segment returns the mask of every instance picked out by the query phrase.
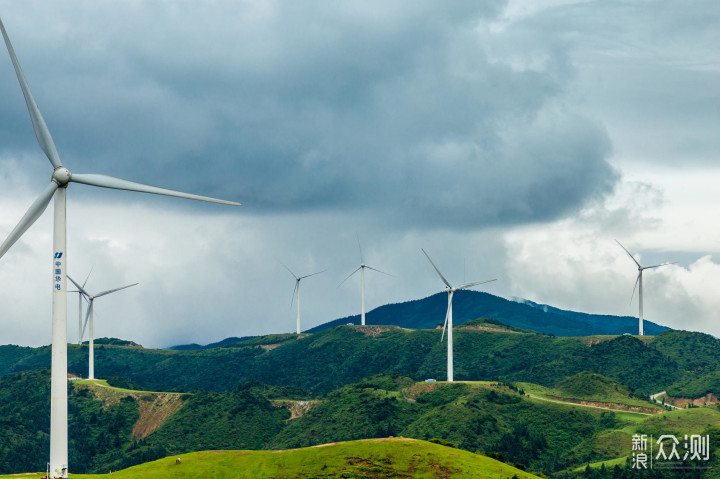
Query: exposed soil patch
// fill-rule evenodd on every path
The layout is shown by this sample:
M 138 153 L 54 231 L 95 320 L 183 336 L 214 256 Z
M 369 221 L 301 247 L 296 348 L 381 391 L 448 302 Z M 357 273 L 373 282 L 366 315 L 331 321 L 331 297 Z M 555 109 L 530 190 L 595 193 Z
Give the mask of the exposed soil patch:
M 419 396 L 423 394 L 434 390 L 438 387 L 438 383 L 417 383 L 408 388 L 403 391 L 403 396 L 409 401 L 414 402 Z
M 365 459 L 364 459 L 357 457 L 351 457 L 347 459 L 347 463 L 350 465 L 354 466 L 373 467 L 377 467 L 377 465 Z
M 139 417 L 133 428 L 131 435 L 133 439 L 138 440 L 144 439 L 158 428 L 183 406 L 184 402 L 180 394 L 171 394 L 166 393 L 153 395 L 155 400 L 150 401 L 147 396 L 142 398 L 136 397 L 139 407 Z
M 361 331 L 364 335 L 372 337 L 376 337 L 387 331 L 401 329 L 400 327 L 396 326 L 386 326 L 368 325 L 363 326 L 355 326 L 354 329 Z
M 587 336 L 580 339 L 587 347 L 591 347 L 597 344 L 611 340 L 617 336 Z
M 665 402 L 680 408 L 687 408 L 691 404 L 694 406 L 702 407 L 702 406 L 714 404 L 720 404 L 720 401 L 717 396 L 713 393 L 709 393 L 704 396 L 697 398 L 689 398 L 673 397 L 666 395 L 665 398 Z
M 442 466 L 438 464 L 434 464 L 430 466 L 433 471 L 436 478 L 441 479 L 446 479 L 452 477 L 453 471 L 449 468 Z
M 103 408 L 107 409 L 120 402 L 122 398 L 131 397 L 138 403 L 139 417 L 134 426 L 131 434 L 133 439 L 143 439 L 153 432 L 182 407 L 184 403 L 183 399 L 184 395 L 179 393 L 159 393 L 134 391 L 136 392 L 126 392 L 98 383 L 96 384 L 76 384 L 75 387 L 89 390 L 94 398 L 103 402 Z
M 299 418 L 305 414 L 311 409 L 321 403 L 321 401 L 314 400 L 312 401 L 272 401 L 273 406 L 278 407 L 285 407 L 291 412 L 291 417 L 286 421 L 290 421 Z
M 462 325 L 457 329 L 464 330 L 478 330 L 483 331 L 494 332 L 509 333 L 520 334 L 520 331 L 513 331 L 505 328 L 486 325 Z

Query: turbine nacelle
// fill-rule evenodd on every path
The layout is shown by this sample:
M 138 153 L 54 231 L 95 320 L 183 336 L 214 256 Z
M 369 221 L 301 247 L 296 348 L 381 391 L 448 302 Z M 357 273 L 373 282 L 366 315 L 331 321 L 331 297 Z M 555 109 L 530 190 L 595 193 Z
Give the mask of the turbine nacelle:
M 72 175 L 68 169 L 62 166 L 58 166 L 60 167 L 55 168 L 52 175 L 51 180 L 56 183 L 60 187 L 66 187 L 71 180 Z

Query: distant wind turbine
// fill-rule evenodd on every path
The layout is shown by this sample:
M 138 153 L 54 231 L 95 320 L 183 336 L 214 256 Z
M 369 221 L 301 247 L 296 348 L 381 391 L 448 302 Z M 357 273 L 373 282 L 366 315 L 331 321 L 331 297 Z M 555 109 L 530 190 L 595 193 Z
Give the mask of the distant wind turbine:
M 360 256 L 361 262 L 360 266 L 344 279 L 338 286 L 340 286 L 357 272 L 360 271 L 361 273 L 361 324 L 365 326 L 365 291 L 364 270 L 369 269 L 389 276 L 393 276 L 392 275 L 379 270 L 369 266 L 365 264 L 360 243 L 358 237 L 358 245 L 360 252 Z
M 497 280 L 493 279 L 479 282 L 475 282 L 461 285 L 454 288 L 442 274 L 423 248 L 422 251 L 441 279 L 445 283 L 446 287 L 445 289 L 448 294 L 448 306 L 445 321 L 443 327 L 443 332 L 441 338 L 441 342 L 444 338 L 445 330 L 447 326 L 448 336 L 447 371 L 447 382 L 453 382 L 453 329 L 452 306 L 452 300 L 455 291 L 465 289 L 482 284 L 488 283 Z
M 50 447 L 49 471 L 52 477 L 68 478 L 68 413 L 67 390 L 67 299 L 66 276 L 67 267 L 66 234 L 66 189 L 71 182 L 107 188 L 157 194 L 239 206 L 238 203 L 151 186 L 100 174 L 72 174 L 61 162 L 49 130 L 28 85 L 4 26 L 0 19 L 0 29 L 13 64 L 26 103 L 37 140 L 53 167 L 51 181 L 5 240 L 0 246 L 0 259 L 41 215 L 54 197 L 54 220 L 52 274 L 52 317 Z M 188 170 L 187 175 L 194 174 Z
M 139 283 L 136 283 L 118 288 L 104 291 L 94 295 L 91 294 L 76 282 L 68 275 L 68 279 L 77 287 L 80 292 L 89 302 L 84 324 L 80 335 L 82 340 L 85 330 L 89 325 L 89 356 L 88 379 L 93 380 L 95 379 L 94 372 L 94 331 L 93 326 L 94 304 L 94 300 L 100 297 L 128 288 L 136 285 Z
M 643 267 L 618 240 L 615 240 L 622 249 L 624 250 L 637 266 L 638 270 L 638 274 L 631 298 L 631 303 L 636 288 L 638 289 L 639 295 L 639 335 L 644 336 L 643 311 L 643 284 L 642 280 L 643 276 L 643 271 L 647 269 L 652 269 L 675 263 L 664 263 L 652 266 Z
M 73 293 L 78 293 L 79 304 L 78 309 L 78 345 L 82 345 L 82 339 L 84 334 L 82 318 L 82 303 L 85 296 L 79 289 L 74 291 L 67 291 Z M 83 284 L 84 288 L 92 272 L 92 267 L 91 270 Z
M 301 333 L 300 320 L 300 284 L 301 280 L 321 273 L 325 272 L 326 270 L 298 277 L 287 266 L 283 264 L 283 265 L 290 273 L 296 280 L 295 287 L 291 301 L 291 307 L 296 295 L 297 295 L 297 312 L 296 331 L 297 335 Z

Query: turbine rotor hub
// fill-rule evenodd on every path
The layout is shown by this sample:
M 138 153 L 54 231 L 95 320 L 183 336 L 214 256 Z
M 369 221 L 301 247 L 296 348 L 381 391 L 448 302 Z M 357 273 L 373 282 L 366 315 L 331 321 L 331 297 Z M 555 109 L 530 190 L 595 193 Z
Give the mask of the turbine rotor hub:
M 53 172 L 51 179 L 53 181 L 60 187 L 65 187 L 70 181 L 72 176 L 69 170 L 62 166 L 58 166 Z

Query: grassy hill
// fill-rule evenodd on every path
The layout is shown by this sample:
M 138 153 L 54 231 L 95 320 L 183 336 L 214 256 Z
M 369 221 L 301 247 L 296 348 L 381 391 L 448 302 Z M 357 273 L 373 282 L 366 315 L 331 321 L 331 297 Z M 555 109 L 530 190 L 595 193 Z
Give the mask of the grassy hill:
M 213 477 L 268 479 L 308 477 L 320 478 L 357 477 L 380 478 L 461 478 L 488 479 L 516 477 L 520 479 L 539 477 L 496 460 L 480 455 L 424 441 L 404 438 L 385 438 L 329 444 L 317 447 L 279 451 L 204 451 L 169 457 L 112 473 L 112 477 L 131 479 L 146 479 L 180 478 L 195 479 L 206 478 L 211 470 Z M 104 476 L 73 474 L 78 479 Z M 9 479 L 13 476 L 0 476 Z
M 664 408 L 649 402 L 646 395 L 639 394 L 623 384 L 599 374 L 588 371 L 584 371 L 564 379 L 557 383 L 554 388 L 547 388 L 533 383 L 518 383 L 517 387 L 521 388 L 530 395 L 551 400 L 558 400 L 593 405 L 610 409 L 641 412 L 652 414 L 666 411 Z

